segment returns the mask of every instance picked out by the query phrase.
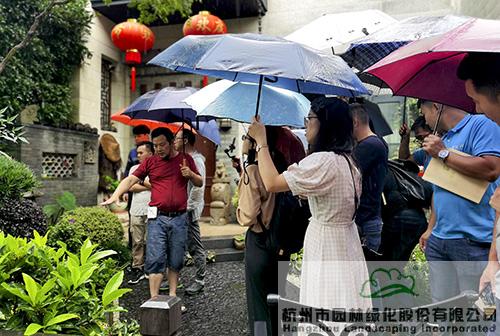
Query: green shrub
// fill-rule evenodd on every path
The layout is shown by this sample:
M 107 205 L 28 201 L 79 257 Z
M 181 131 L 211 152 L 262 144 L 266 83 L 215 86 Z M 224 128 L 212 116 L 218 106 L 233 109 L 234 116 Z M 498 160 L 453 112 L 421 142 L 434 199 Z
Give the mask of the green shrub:
M 47 236 L 41 237 L 36 231 L 32 240 L 7 236 L 0 231 L 0 329 L 24 331 L 26 336 L 39 332 L 90 336 L 91 335 L 101 335 L 111 327 L 106 324 L 106 313 L 124 310 L 115 304 L 115 300 L 131 290 L 119 288 L 123 280 L 123 271 L 119 271 L 107 259 L 114 251 L 96 251 L 97 246 L 86 240 L 78 249 L 78 254 L 69 253 L 64 244 L 57 248 L 47 246 Z
M 35 230 L 44 235 L 47 230 L 46 218 L 40 206 L 30 200 L 24 199 L 14 199 L 6 198 L 0 205 L 0 230 L 15 237 L 24 237 L 31 238 L 34 230 Z
M 55 200 L 56 202 L 52 204 L 48 204 L 43 207 L 43 210 L 47 218 L 50 225 L 57 223 L 62 215 L 65 211 L 74 210 L 77 206 L 75 195 L 70 192 L 65 191 L 59 196 Z
M 120 221 L 115 215 L 104 208 L 98 207 L 80 207 L 73 210 L 65 212 L 57 223 L 50 228 L 49 239 L 50 244 L 55 245 L 57 241 L 62 241 L 67 244 L 69 251 L 76 251 L 80 244 L 88 238 L 103 248 L 107 248 L 116 242 L 122 242 L 124 235 L 123 228 Z
M 429 266 L 424 253 L 417 244 L 411 255 L 408 263 L 405 268 L 405 274 L 408 276 L 413 276 L 415 281 L 415 291 L 418 295 L 415 299 L 414 306 L 419 306 L 431 303 L 432 302 L 431 297 L 429 281 Z
M 19 198 L 26 192 L 31 191 L 40 185 L 31 169 L 23 163 L 14 160 L 4 155 L 0 155 L 0 202 L 8 198 L 12 199 Z

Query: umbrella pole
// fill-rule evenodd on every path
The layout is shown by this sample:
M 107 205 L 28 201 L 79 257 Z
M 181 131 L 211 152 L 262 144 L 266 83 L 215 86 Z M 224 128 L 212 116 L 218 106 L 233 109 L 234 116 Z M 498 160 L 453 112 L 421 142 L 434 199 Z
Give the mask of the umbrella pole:
M 406 112 L 407 98 L 405 97 L 404 96 L 403 105 L 402 122 L 402 124 L 405 124 L 406 122 Z
M 263 79 L 263 75 L 260 75 L 259 81 L 258 94 L 257 99 L 256 110 L 255 117 L 257 117 L 259 112 L 259 108 L 261 96 L 262 87 Z
M 184 121 L 185 123 L 184 114 L 184 109 L 181 109 L 182 117 L 181 129 L 180 130 L 184 131 Z M 185 153 L 185 145 L 184 136 L 184 132 L 181 134 L 183 134 L 182 141 L 182 151 L 184 155 Z
M 442 115 L 442 113 L 444 106 L 442 103 L 441 105 L 438 112 L 438 117 L 434 126 L 433 134 L 436 135 L 438 132 L 438 126 L 440 122 Z

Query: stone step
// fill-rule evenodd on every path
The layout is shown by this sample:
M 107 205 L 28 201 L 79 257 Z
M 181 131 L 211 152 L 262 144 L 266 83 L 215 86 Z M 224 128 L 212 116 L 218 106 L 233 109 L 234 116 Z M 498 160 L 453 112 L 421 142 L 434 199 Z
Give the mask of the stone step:
M 205 249 L 208 250 L 221 249 L 228 248 L 232 248 L 234 247 L 233 242 L 233 236 L 222 236 L 218 237 L 210 237 L 202 238 L 202 242 Z
M 237 250 L 233 248 L 219 248 L 221 249 L 216 249 L 212 250 L 216 253 L 215 262 L 239 261 L 242 261 L 244 258 L 244 250 Z

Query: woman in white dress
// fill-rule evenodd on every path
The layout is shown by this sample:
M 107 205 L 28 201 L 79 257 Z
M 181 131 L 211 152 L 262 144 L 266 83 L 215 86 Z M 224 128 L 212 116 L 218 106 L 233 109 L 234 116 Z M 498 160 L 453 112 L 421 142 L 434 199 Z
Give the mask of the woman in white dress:
M 274 166 L 268 151 L 265 127 L 256 119 L 249 128 L 249 134 L 256 140 L 259 153 L 259 171 L 266 189 L 270 192 L 279 192 L 291 190 L 293 195 L 307 196 L 312 216 L 305 237 L 301 280 L 300 303 L 310 306 L 328 309 L 361 309 L 365 311 L 371 307 L 369 286 L 362 287 L 369 277 L 356 225 L 353 220 L 359 196 L 361 192 L 361 182 L 360 173 L 351 157 L 354 142 L 353 137 L 353 124 L 348 104 L 339 99 L 322 97 L 313 100 L 309 114 L 305 119 L 306 137 L 309 144 L 309 155 L 297 164 L 292 165 L 280 175 Z

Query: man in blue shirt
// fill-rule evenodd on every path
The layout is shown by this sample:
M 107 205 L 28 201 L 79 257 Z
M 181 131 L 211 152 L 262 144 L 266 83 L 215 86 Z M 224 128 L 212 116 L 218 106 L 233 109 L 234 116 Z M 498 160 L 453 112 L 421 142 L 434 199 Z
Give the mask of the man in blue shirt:
M 488 204 L 489 199 L 500 182 L 500 127 L 482 115 L 471 115 L 456 108 L 428 101 L 422 101 L 421 108 L 428 125 L 437 127 L 438 131 L 446 132 L 442 138 L 432 134 L 425 138 L 423 148 L 428 155 L 443 162 L 447 166 L 466 175 L 491 182 L 479 205 L 437 186 L 434 186 L 433 216 L 429 222 L 429 227 L 426 233 L 428 238 L 424 243 L 426 256 L 430 266 L 431 292 L 434 301 L 440 301 L 456 295 L 465 290 L 477 290 L 480 276 L 487 263 L 495 216 L 495 212 Z M 454 149 L 470 155 L 466 156 L 455 153 L 448 149 Z M 437 124 L 440 109 L 442 111 L 441 118 Z M 460 264 L 456 261 L 469 261 Z

